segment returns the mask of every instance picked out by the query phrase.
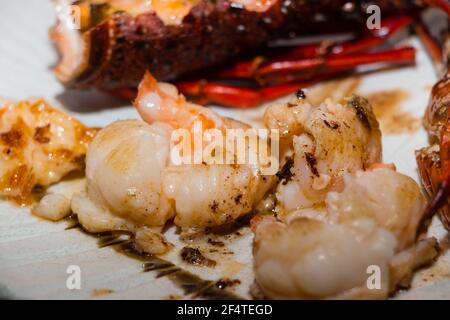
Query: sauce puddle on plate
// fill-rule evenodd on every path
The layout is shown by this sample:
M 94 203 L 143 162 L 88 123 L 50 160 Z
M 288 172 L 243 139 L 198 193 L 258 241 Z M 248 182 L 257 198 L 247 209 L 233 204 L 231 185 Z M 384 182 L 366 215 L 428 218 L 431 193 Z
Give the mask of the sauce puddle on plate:
M 225 289 L 226 286 L 223 286 L 223 280 L 214 281 L 206 280 L 196 275 L 177 266 L 171 262 L 143 252 L 137 249 L 134 243 L 131 232 L 118 231 L 104 232 L 96 234 L 90 233 L 83 229 L 74 214 L 65 219 L 69 222 L 65 230 L 78 229 L 86 234 L 97 238 L 97 244 L 99 248 L 111 247 L 118 252 L 134 259 L 142 262 L 142 268 L 143 272 L 156 272 L 156 278 L 166 277 L 172 281 L 175 285 L 183 290 L 185 294 L 194 298 L 198 298 L 220 300 L 237 300 L 244 299 Z
M 385 90 L 368 94 L 367 98 L 372 105 L 376 116 L 380 124 L 382 132 L 388 134 L 413 133 L 419 129 L 422 121 L 419 118 L 415 117 L 408 112 L 402 110 L 402 104 L 408 99 L 409 95 L 406 91 L 399 89 L 395 89 L 393 90 Z

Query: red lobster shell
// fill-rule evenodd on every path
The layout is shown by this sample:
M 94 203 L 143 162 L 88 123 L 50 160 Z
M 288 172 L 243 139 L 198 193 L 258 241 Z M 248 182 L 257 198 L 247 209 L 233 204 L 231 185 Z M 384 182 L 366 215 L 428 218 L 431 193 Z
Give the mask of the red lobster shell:
M 441 220 L 445 227 L 450 231 L 450 203 L 449 199 L 450 193 L 450 34 L 447 34 L 443 55 L 446 59 L 446 68 L 443 78 L 433 86 L 429 102 L 425 114 L 424 123 L 429 135 L 431 146 L 421 149 L 416 152 L 416 158 L 418 165 L 421 178 L 424 186 L 431 199 L 430 203 L 424 215 L 425 228 L 435 213 L 439 211 Z
M 160 18 L 162 10 L 157 13 L 150 8 L 133 10 L 146 1 L 132 0 L 84 0 L 73 3 L 81 8 L 82 30 L 69 30 L 61 19 L 51 31 L 51 35 L 61 54 L 61 61 L 55 69 L 56 76 L 69 88 L 86 88 L 93 87 L 111 92 L 136 88 L 147 68 L 160 81 L 174 80 L 187 73 L 224 63 L 244 52 L 261 47 L 269 41 L 285 36 L 342 30 L 364 30 L 367 5 L 377 4 L 385 15 L 414 7 L 413 1 L 399 0 L 363 1 L 333 0 L 312 1 L 294 0 L 256 0 L 257 4 L 264 4 L 263 8 L 250 6 L 256 1 L 236 0 L 154 0 L 154 4 L 162 1 L 189 6 L 179 23 L 166 23 Z M 59 6 L 70 5 L 71 1 L 59 1 Z M 129 4 L 125 8 L 119 6 L 115 8 L 116 2 Z

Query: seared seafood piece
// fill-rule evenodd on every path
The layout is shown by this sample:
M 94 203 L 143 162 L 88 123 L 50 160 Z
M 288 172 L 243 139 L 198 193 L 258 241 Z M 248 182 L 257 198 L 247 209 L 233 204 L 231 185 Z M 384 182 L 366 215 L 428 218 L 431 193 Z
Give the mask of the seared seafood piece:
M 437 242 L 433 239 L 427 239 L 417 244 L 413 243 L 424 204 L 424 200 L 415 181 L 399 173 L 384 168 L 366 172 L 360 172 L 355 175 L 345 175 L 345 187 L 342 192 L 330 192 L 327 197 L 321 219 L 304 216 L 300 213 L 287 224 L 276 221 L 273 217 L 254 218 L 253 227 L 255 232 L 254 247 L 255 274 L 257 284 L 266 297 L 282 299 L 350 299 L 385 298 L 400 285 L 406 285 L 413 270 L 431 261 L 437 256 Z M 378 286 L 371 283 L 370 276 L 376 269 L 379 279 Z
M 160 250 L 170 248 L 161 244 L 162 237 L 157 234 L 169 219 L 175 218 L 174 223 L 184 229 L 212 227 L 232 222 L 251 211 L 263 197 L 272 184 L 273 179 L 263 177 L 257 165 L 233 164 L 177 164 L 173 162 L 171 149 L 172 133 L 177 129 L 186 129 L 188 133 L 192 131 L 196 123 L 200 122 L 204 128 L 215 128 L 219 130 L 230 128 L 242 128 L 246 126 L 234 120 L 223 118 L 208 109 L 186 102 L 183 96 L 179 95 L 175 87 L 168 84 L 159 84 L 148 73 L 140 86 L 140 90 L 135 105 L 145 122 L 135 120 L 117 121 L 100 131 L 89 148 L 86 161 L 87 192 L 74 197 L 72 201 L 72 209 L 78 216 L 81 224 L 90 231 L 95 232 L 118 229 L 132 231 L 140 235 L 142 246 L 151 253 L 164 253 Z M 146 238 L 151 240 L 152 245 L 144 244 Z
M 266 193 L 269 183 L 264 181 L 257 168 L 249 165 L 184 165 L 180 166 L 172 166 L 165 169 L 163 173 L 163 186 L 165 194 L 174 201 L 176 213 L 175 224 L 186 229 L 192 227 L 211 227 L 233 222 L 238 218 L 250 212 Z
M 72 213 L 71 208 L 71 200 L 75 194 L 84 191 L 86 187 L 86 181 L 84 173 L 79 172 L 60 181 L 52 185 L 45 190 L 45 193 L 36 205 L 32 208 L 31 212 L 35 215 L 47 220 L 58 221 L 68 216 Z
M 328 191 L 341 188 L 343 173 L 351 173 L 368 168 L 372 164 L 381 161 L 381 134 L 378 123 L 367 100 L 357 96 L 352 96 L 344 105 L 332 103 L 329 99 L 316 107 L 308 103 L 307 99 L 299 98 L 285 104 L 275 105 L 267 109 L 264 118 L 266 127 L 280 129 L 281 143 L 281 151 L 286 160 L 278 175 L 280 182 L 276 192 L 280 216 L 302 208 L 307 208 L 319 205 L 323 202 Z
M 418 184 L 411 178 L 407 176 L 385 168 L 377 168 L 363 172 L 358 172 L 354 175 L 344 174 L 344 188 L 342 192 L 328 192 L 325 203 L 330 215 L 330 220 L 340 224 L 359 219 L 370 219 L 375 221 L 378 225 L 392 233 L 397 238 L 397 243 L 396 250 L 401 250 L 412 245 L 415 240 L 415 235 L 424 207 L 425 202 Z
M 150 125 L 138 120 L 123 120 L 115 122 L 101 130 L 90 146 L 86 159 L 86 178 L 87 186 L 86 191 L 75 195 L 72 199 L 71 205 L 72 211 L 76 214 L 81 225 L 87 230 L 94 233 L 115 230 L 124 230 L 134 232 L 137 243 L 141 249 L 154 254 L 163 254 L 172 247 L 159 233 L 167 221 L 173 217 L 174 211 L 168 198 L 162 193 L 161 174 L 169 160 L 169 142 L 171 127 L 162 123 Z
M 165 194 L 173 201 L 176 209 L 175 223 L 184 228 L 194 227 L 199 228 L 210 227 L 232 222 L 241 216 L 250 212 L 262 198 L 274 181 L 271 177 L 263 177 L 258 164 L 228 164 L 184 164 L 167 167 L 163 173 L 163 186 Z M 217 129 L 225 135 L 226 129 L 248 129 L 248 126 L 235 120 L 221 117 L 210 109 L 187 102 L 174 86 L 167 84 L 159 84 L 148 72 L 139 87 L 139 92 L 135 105 L 143 119 L 150 124 L 160 121 L 168 123 L 174 128 L 183 128 L 192 131 L 195 124 L 201 123 L 203 129 Z M 233 158 L 238 151 L 236 146 L 236 150 L 222 150 L 223 153 L 232 153 Z M 204 148 L 209 147 L 204 142 Z
M 224 119 L 210 109 L 188 102 L 182 94 L 179 94 L 176 87 L 168 83 L 158 83 L 154 77 L 147 71 L 139 87 L 138 95 L 134 103 L 137 110 L 144 121 L 150 124 L 157 122 L 163 122 L 175 129 L 180 128 L 193 129 L 195 123 L 200 121 L 204 129 L 212 128 L 223 129 L 227 126 L 226 119 Z
M 161 173 L 168 161 L 170 130 L 163 124 L 150 126 L 143 122 L 134 120 L 117 121 L 100 131 L 90 147 L 87 155 L 86 162 L 87 196 L 97 205 L 111 212 L 120 217 L 138 225 L 155 226 L 163 226 L 168 219 L 172 217 L 172 210 L 167 198 L 161 194 Z
M 256 281 L 266 297 L 273 299 L 320 299 L 332 297 L 339 298 L 339 294 L 348 295 L 351 291 L 363 298 L 371 293 L 365 286 L 367 275 L 366 271 L 368 266 L 375 265 L 380 266 L 383 291 L 374 290 L 375 297 L 381 298 L 387 295 L 388 279 L 388 261 L 393 256 L 396 243 L 394 235 L 378 227 L 373 223 L 367 224 L 362 228 L 336 224 L 329 224 L 315 219 L 303 218 L 298 219 L 287 225 L 276 221 L 272 218 L 266 218 L 256 226 L 254 252 L 254 264 Z
M 88 145 L 96 134 L 97 129 L 88 128 L 71 116 L 51 106 L 43 99 L 32 101 L 23 101 L 16 103 L 9 103 L 0 109 L 0 144 L 2 156 L 0 160 L 0 195 L 22 204 L 28 203 L 34 187 L 39 186 L 45 187 L 58 181 L 70 172 L 84 169 L 84 161 Z

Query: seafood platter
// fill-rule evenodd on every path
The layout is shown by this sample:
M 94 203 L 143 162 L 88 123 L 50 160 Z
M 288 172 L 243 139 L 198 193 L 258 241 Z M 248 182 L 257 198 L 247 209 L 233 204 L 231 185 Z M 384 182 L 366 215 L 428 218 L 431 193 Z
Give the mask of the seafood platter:
M 448 0 L 313 1 L 293 0 L 30 0 L 0 2 L 0 297 L 10 299 L 255 299 L 259 300 L 372 299 L 450 299 L 450 4 Z

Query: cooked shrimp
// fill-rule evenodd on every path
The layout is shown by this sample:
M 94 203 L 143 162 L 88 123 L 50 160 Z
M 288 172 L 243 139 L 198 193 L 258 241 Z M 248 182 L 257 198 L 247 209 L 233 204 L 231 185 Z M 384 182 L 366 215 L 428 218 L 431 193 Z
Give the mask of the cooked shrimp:
M 372 294 L 381 297 L 387 295 L 388 279 L 388 261 L 394 254 L 396 243 L 395 237 L 390 233 L 378 227 L 370 220 L 360 225 L 351 226 L 327 223 L 313 219 L 303 218 L 297 219 L 287 226 L 272 219 L 264 219 L 257 227 L 255 234 L 255 247 L 254 251 L 255 275 L 257 282 L 264 294 L 270 298 L 287 299 L 316 299 L 334 297 L 351 290 L 362 297 L 371 294 L 365 284 L 367 277 L 366 269 L 370 265 L 380 266 L 382 283 L 381 290 L 375 290 Z
M 394 171 L 385 169 L 376 169 L 368 172 L 360 172 L 354 175 L 345 175 L 344 182 L 345 186 L 342 192 L 329 192 L 323 207 L 318 208 L 318 220 L 312 213 L 313 209 L 300 209 L 288 224 L 278 222 L 273 218 L 260 218 L 253 223 L 255 232 L 254 249 L 255 273 L 257 283 L 264 294 L 270 298 L 293 299 L 354 298 L 385 298 L 411 270 L 433 259 L 437 254 L 435 241 L 429 240 L 414 248 L 414 240 L 419 218 L 425 202 L 415 181 Z M 380 288 L 370 289 L 367 285 L 370 265 L 379 268 L 381 283 Z
M 35 215 L 48 220 L 56 221 L 60 220 L 65 217 L 70 215 L 71 210 L 70 207 L 70 200 L 61 194 L 48 194 L 43 197 L 36 206 L 33 207 L 32 212 Z
M 357 219 L 371 219 L 377 222 L 377 224 L 394 234 L 398 242 L 396 249 L 401 250 L 413 244 L 415 239 L 415 235 L 422 212 L 425 204 L 425 200 L 417 183 L 411 178 L 407 176 L 388 169 L 376 169 L 363 172 L 359 172 L 354 175 L 348 174 L 344 175 L 344 190 L 341 192 L 330 192 L 326 198 L 326 205 L 331 216 L 330 219 L 339 223 L 343 223 Z
M 86 160 L 87 198 L 97 207 L 116 216 L 124 219 L 135 225 L 143 225 L 153 227 L 162 227 L 173 215 L 173 211 L 168 199 L 162 192 L 161 181 L 161 173 L 168 163 L 170 128 L 163 124 L 149 125 L 143 122 L 135 120 L 127 120 L 125 121 L 118 121 L 101 130 L 90 146 Z M 82 206 L 78 206 L 75 211 L 79 214 L 83 212 Z M 92 225 L 90 229 L 96 229 Z
M 83 227 L 83 228 L 92 233 L 97 233 L 114 230 L 124 230 L 128 231 L 136 229 L 134 225 L 126 220 L 113 214 L 105 209 L 97 205 L 88 198 L 84 192 L 76 193 L 72 198 L 71 203 L 71 211 L 76 214 L 79 222 Z
M 0 195 L 7 197 L 21 203 L 28 203 L 30 194 L 35 186 L 47 186 L 58 181 L 71 171 L 84 169 L 84 160 L 88 145 L 98 130 L 87 128 L 77 120 L 67 114 L 52 107 L 43 100 L 35 100 L 8 104 L 0 109 L 0 146 L 2 156 L 0 160 Z
M 163 238 L 153 233 L 162 228 L 167 221 L 174 218 L 175 224 L 185 229 L 210 227 L 232 222 L 241 216 L 249 213 L 262 198 L 272 183 L 272 179 L 261 176 L 258 165 L 210 164 L 186 164 L 176 165 L 172 160 L 170 152 L 171 136 L 175 129 L 181 128 L 191 130 L 197 120 L 202 122 L 204 128 L 212 128 L 223 130 L 230 128 L 245 128 L 245 125 L 237 121 L 221 117 L 210 110 L 187 102 L 172 85 L 158 83 L 147 73 L 139 89 L 139 94 L 134 105 L 147 123 L 134 120 L 116 122 L 106 127 L 98 133 L 88 150 L 86 162 L 87 192 L 73 199 L 71 209 L 81 217 L 80 222 L 89 224 L 88 230 L 103 230 L 117 227 L 135 231 L 141 228 L 151 228 L 151 232 L 140 232 L 140 246 L 153 253 L 160 253 L 164 249 L 170 249 L 170 245 L 157 240 Z M 98 220 L 94 219 L 97 212 L 102 218 Z M 143 244 L 147 239 L 148 245 Z
M 267 127 L 279 129 L 283 142 L 283 152 L 286 158 L 285 164 L 279 174 L 281 180 L 277 190 L 277 198 L 279 203 L 280 215 L 298 209 L 320 205 L 329 191 L 338 188 L 342 181 L 342 175 L 347 172 L 353 173 L 381 160 L 381 133 L 371 107 L 367 101 L 354 95 L 343 105 L 333 103 L 328 100 L 317 107 L 311 106 L 307 101 L 297 99 L 286 104 L 275 105 L 267 109 L 264 118 Z
M 170 125 L 174 128 L 182 128 L 191 129 L 196 121 L 202 122 L 204 129 L 212 128 L 221 129 L 226 128 L 222 118 L 212 110 L 186 101 L 185 97 L 179 93 L 176 87 L 167 83 L 158 83 L 147 71 L 145 75 L 139 86 L 138 95 L 134 103 L 136 108 L 144 121 L 148 123 L 163 122 Z
M 174 200 L 176 210 L 175 223 L 182 228 L 216 226 L 232 222 L 241 216 L 250 212 L 263 197 L 270 183 L 258 173 L 257 168 L 244 165 L 184 165 L 168 167 L 163 171 L 163 188 L 166 195 Z
M 68 216 L 72 213 L 71 208 L 71 200 L 75 194 L 84 191 L 86 186 L 84 174 L 79 173 L 76 175 L 70 176 L 52 185 L 45 190 L 45 193 L 36 205 L 32 208 L 31 212 L 35 215 L 47 220 L 58 221 Z
M 176 213 L 175 223 L 184 228 L 195 227 L 200 228 L 219 225 L 232 222 L 239 217 L 250 212 L 259 201 L 270 186 L 272 179 L 262 177 L 257 165 L 244 165 L 224 164 L 220 165 L 189 165 L 169 166 L 163 171 L 163 191 L 174 203 Z M 221 117 L 210 109 L 187 102 L 183 96 L 178 93 L 176 88 L 169 84 L 159 84 L 147 73 L 139 88 L 139 94 L 135 104 L 143 119 L 149 123 L 160 121 L 168 123 L 175 128 L 180 128 L 192 129 L 194 121 L 200 121 L 205 129 L 213 128 L 223 130 L 230 128 L 245 128 L 249 127 L 235 120 Z

